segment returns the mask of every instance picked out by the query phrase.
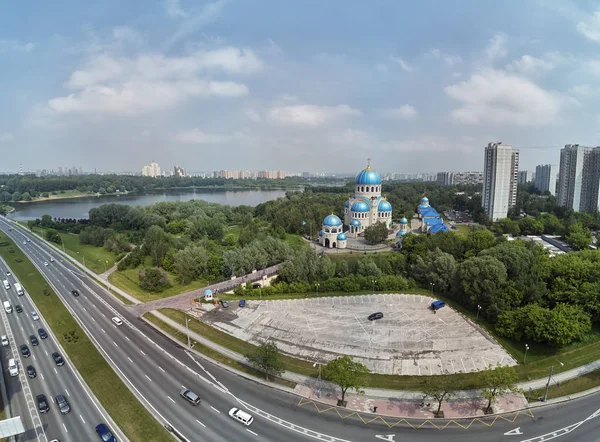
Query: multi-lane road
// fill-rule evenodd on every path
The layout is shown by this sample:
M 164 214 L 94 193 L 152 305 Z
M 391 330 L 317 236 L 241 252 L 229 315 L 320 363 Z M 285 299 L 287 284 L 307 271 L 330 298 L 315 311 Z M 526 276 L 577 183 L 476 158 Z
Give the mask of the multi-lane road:
M 320 440 L 332 442 L 339 441 L 417 440 L 442 441 L 550 440 L 550 436 L 540 439 L 531 439 L 558 430 L 584 420 L 575 430 L 562 436 L 562 440 L 597 441 L 600 424 L 592 415 L 599 406 L 596 396 L 535 410 L 535 418 L 520 415 L 513 423 L 500 419 L 491 427 L 475 422 L 467 430 L 453 424 L 441 431 L 428 426 L 420 430 L 412 430 L 403 422 L 391 429 L 379 419 L 367 424 L 356 416 L 343 419 L 336 413 L 320 413 L 313 407 L 300 407 L 296 396 L 248 381 L 206 361 L 193 358 L 185 349 L 156 332 L 113 298 L 68 260 L 57 256 L 56 252 L 45 243 L 17 228 L 9 232 L 10 223 L 0 217 L 0 228 L 21 247 L 54 288 L 58 295 L 126 384 L 159 421 L 174 428 L 183 440 L 215 442 L 222 441 L 299 441 Z M 234 421 L 226 415 L 231 407 L 241 407 L 255 416 L 255 422 L 248 428 Z M 190 388 L 202 397 L 202 403 L 195 407 L 180 398 L 179 393 L 182 388 Z M 93 429 L 85 417 L 94 410 L 72 403 L 73 413 L 66 416 L 71 424 L 79 407 L 88 426 Z M 68 432 L 61 433 L 60 441 L 79 441 L 67 425 Z M 72 385 L 61 385 L 46 392 L 47 396 L 59 393 L 66 387 L 73 396 Z M 61 427 L 60 416 L 54 412 L 59 422 L 49 422 L 47 428 Z M 21 339 L 26 338 L 32 327 L 31 323 L 27 329 L 24 324 Z M 118 327 L 110 319 L 117 316 L 125 323 Z M 49 365 L 43 367 L 44 372 L 54 369 L 52 359 L 48 358 Z M 37 347 L 32 350 L 38 360 L 42 354 Z M 73 288 L 80 292 L 79 298 L 71 295 Z M 510 436 L 503 433 L 520 428 Z M 51 256 L 56 260 L 44 266 Z M 48 346 L 49 342 L 42 342 L 39 347 Z M 26 237 L 32 241 L 22 245 Z

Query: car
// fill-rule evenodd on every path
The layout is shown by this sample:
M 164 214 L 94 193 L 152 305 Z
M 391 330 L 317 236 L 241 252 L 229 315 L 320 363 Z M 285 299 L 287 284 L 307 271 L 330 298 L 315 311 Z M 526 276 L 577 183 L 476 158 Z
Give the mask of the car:
M 97 425 L 95 429 L 96 429 L 96 432 L 102 440 L 104 442 L 117 442 L 117 440 L 115 436 L 114 436 L 106 425 L 101 423 L 102 424 Z
M 15 305 L 15 309 L 17 313 L 22 313 L 23 311 L 22 307 L 19 305 Z
M 239 307 L 243 307 L 242 308 L 246 306 L 246 301 L 244 300 L 240 300 L 239 303 Z
M 26 371 L 29 378 L 35 378 L 37 375 L 37 373 L 35 369 L 32 365 L 28 365 L 26 368 Z
M 123 322 L 120 318 L 116 317 L 112 317 L 114 318 L 111 318 L 112 322 L 118 326 L 120 326 L 124 323 Z
M 34 311 L 32 311 L 31 314 L 32 319 L 35 320 L 39 320 L 39 318 L 38 314 Z
M 54 260 L 51 256 L 50 258 L 50 262 L 54 262 Z
M 72 295 L 76 297 L 80 295 L 79 294 L 78 290 L 72 290 Z
M 229 306 L 229 305 L 228 301 L 224 300 L 221 300 L 220 302 L 223 308 L 228 308 Z
M 41 394 L 36 396 L 36 400 L 39 412 L 42 413 L 47 413 L 49 410 L 49 405 L 46 398 L 45 394 Z
M 7 276 L 11 276 L 11 272 L 9 271 L 7 271 L 6 274 Z
M 58 367 L 64 365 L 65 362 L 62 356 L 58 352 L 54 352 L 53 354 L 52 352 L 52 357 Z
M 251 425 L 254 419 L 253 418 L 250 414 L 244 411 L 234 407 L 229 411 L 228 415 L 234 419 L 242 423 L 247 426 Z
M 377 312 L 368 316 L 368 320 L 371 321 L 381 319 L 383 318 L 383 313 L 381 312 Z
M 44 264 L 46 266 L 48 266 L 49 265 L 47 261 L 45 261 Z
M 28 242 L 30 242 L 30 239 L 28 238 L 25 240 Z
M 192 391 L 188 389 L 184 389 L 180 391 L 180 395 L 189 402 L 193 404 L 194 405 L 198 405 L 201 401 L 200 397 L 195 393 Z
M 39 341 L 35 335 L 30 335 L 30 340 L 32 345 L 35 346 L 39 345 Z
M 23 241 L 23 244 L 26 245 L 26 241 Z
M 59 409 L 61 414 L 68 414 L 71 410 L 71 408 L 66 398 L 61 394 L 62 395 L 59 395 L 55 396 L 55 401 Z
M 48 338 L 48 334 L 47 333 L 43 328 L 39 328 L 38 331 L 38 333 L 41 339 L 46 339 Z
M 2 335 L 0 338 L 1 344 L 4 348 L 5 347 L 9 345 L 9 341 L 7 336 L 5 335 Z
M 23 344 L 20 346 L 20 350 L 23 357 L 27 358 L 31 356 L 30 350 L 29 349 L 27 345 Z

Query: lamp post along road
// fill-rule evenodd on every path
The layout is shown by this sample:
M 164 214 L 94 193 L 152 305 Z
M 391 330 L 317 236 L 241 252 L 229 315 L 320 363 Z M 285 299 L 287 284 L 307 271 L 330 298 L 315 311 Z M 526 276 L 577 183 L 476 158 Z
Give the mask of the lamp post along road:
M 544 397 L 543 396 L 542 402 L 546 402 L 549 388 L 551 380 L 553 373 L 554 363 L 551 367 L 550 372 L 546 386 Z M 560 365 L 563 366 L 565 365 L 563 363 L 559 361 Z
M 321 363 L 317 362 L 316 361 L 313 365 L 313 367 L 317 366 L 318 364 L 318 370 L 317 389 L 317 397 L 320 398 L 321 396 L 322 383 L 321 372 L 321 367 L 322 367 Z
M 526 362 L 527 353 L 530 347 L 529 348 L 528 344 L 525 344 L 525 350 L 524 363 L 525 366 Z
M 433 298 L 434 295 L 434 289 L 435 283 L 431 282 L 430 284 L 431 288 L 431 294 Z
M 318 297 L 318 293 L 320 284 L 319 283 L 315 283 L 316 292 L 316 296 Z
M 372 280 L 372 291 L 374 295 L 374 287 L 376 282 L 377 282 L 376 280 Z
M 187 337 L 188 347 L 191 348 L 191 344 L 189 330 L 189 322 L 190 318 L 188 318 L 187 313 L 184 313 L 185 317 L 186 327 Z
M 479 305 L 477 305 L 477 313 L 476 320 L 478 320 L 479 314 L 482 307 Z

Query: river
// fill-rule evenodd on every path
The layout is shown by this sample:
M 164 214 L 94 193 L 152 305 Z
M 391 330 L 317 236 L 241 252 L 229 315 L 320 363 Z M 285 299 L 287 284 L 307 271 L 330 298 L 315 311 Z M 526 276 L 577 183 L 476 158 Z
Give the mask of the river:
M 28 203 L 14 203 L 15 211 L 9 214 L 9 218 L 20 220 L 29 220 L 40 218 L 44 214 L 59 218 L 72 218 L 79 219 L 88 217 L 89 210 L 105 204 L 115 203 L 120 204 L 145 206 L 161 202 L 200 200 L 223 205 L 237 206 L 242 205 L 255 206 L 264 202 L 285 196 L 285 190 L 234 190 L 212 189 L 198 189 L 187 191 L 174 191 L 148 192 L 144 194 L 112 195 L 104 195 L 96 197 L 82 197 L 50 200 Z

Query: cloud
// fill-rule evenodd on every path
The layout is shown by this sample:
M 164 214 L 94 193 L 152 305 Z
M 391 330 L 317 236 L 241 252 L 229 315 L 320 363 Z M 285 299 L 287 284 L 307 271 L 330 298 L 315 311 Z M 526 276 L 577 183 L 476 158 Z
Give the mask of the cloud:
M 180 4 L 180 0 L 165 0 L 164 5 L 167 15 L 172 18 L 187 18 L 188 16 L 186 12 L 182 8 Z
M 26 43 L 15 40 L 0 40 L 0 53 L 17 52 L 31 52 L 35 47 L 34 43 L 28 42 Z
M 280 106 L 274 107 L 268 110 L 267 115 L 268 120 L 274 125 L 305 126 L 316 127 L 332 121 L 348 117 L 361 115 L 360 111 L 354 109 L 347 105 L 332 106 L 304 105 Z
M 585 97 L 595 92 L 595 90 L 591 85 L 587 84 L 580 84 L 582 85 L 577 85 L 568 89 L 568 92 L 572 94 L 581 96 Z
M 180 132 L 175 137 L 176 141 L 183 143 L 198 144 L 221 144 L 245 138 L 245 135 L 237 132 L 232 134 L 221 134 L 206 132 L 196 128 L 191 130 Z
M 600 10 L 598 10 L 589 19 L 584 21 L 580 21 L 577 25 L 577 31 L 584 35 L 588 39 L 595 42 L 600 42 Z
M 508 70 L 518 72 L 525 74 L 541 74 L 553 70 L 559 62 L 561 58 L 559 54 L 549 54 L 542 58 L 538 58 L 528 55 L 524 55 L 519 59 L 515 60 L 506 66 Z
M 489 69 L 473 75 L 468 80 L 446 87 L 445 92 L 451 97 L 461 102 L 461 106 L 453 111 L 451 115 L 455 120 L 467 124 L 475 124 L 486 122 L 524 126 L 533 126 L 550 124 L 556 121 L 560 110 L 560 100 L 556 97 L 527 79 L 500 71 Z
M 592 60 L 585 62 L 585 67 L 588 72 L 594 75 L 599 76 L 600 76 L 600 59 L 595 59 L 597 60 Z
M 409 72 L 413 71 L 413 67 L 409 66 L 402 58 L 397 57 L 393 55 L 390 55 L 389 58 L 392 61 L 400 65 L 401 69 L 407 72 Z
M 463 61 L 461 57 L 443 53 L 439 48 L 435 48 L 424 54 L 426 58 L 430 58 L 439 59 L 443 60 L 446 65 L 450 67 Z
M 417 112 L 415 108 L 409 104 L 405 104 L 397 108 L 393 108 L 383 109 L 380 113 L 382 117 L 393 119 L 406 120 L 413 119 L 417 116 Z
M 346 129 L 342 131 L 329 134 L 328 138 L 327 138 L 329 142 L 334 144 L 349 145 L 347 144 L 364 145 L 371 144 L 374 140 L 370 135 L 362 131 L 353 129 Z
M 256 122 L 260 122 L 262 121 L 262 117 L 260 113 L 257 110 L 250 108 L 244 110 L 244 112 L 247 117 L 252 121 Z
M 6 143 L 10 142 L 14 140 L 14 136 L 10 133 L 0 133 L 0 143 Z
M 141 35 L 134 29 L 130 27 L 126 26 L 121 26 L 113 29 L 112 32 L 113 39 L 117 42 L 128 43 L 133 45 L 137 45 L 141 44 L 143 40 Z
M 214 22 L 220 18 L 222 11 L 228 0 L 218 0 L 211 3 L 205 4 L 199 13 L 194 15 L 190 15 L 181 25 L 173 35 L 165 41 L 163 49 L 167 50 L 186 37 L 196 32 L 206 25 Z
M 137 115 L 147 112 L 173 107 L 193 97 L 217 96 L 222 97 L 236 97 L 248 95 L 249 89 L 243 84 L 231 81 L 220 81 L 201 78 L 200 74 L 224 72 L 228 74 L 240 74 L 256 72 L 262 68 L 262 62 L 252 51 L 229 47 L 208 51 L 198 51 L 188 56 L 180 57 L 166 57 L 160 54 L 145 54 L 130 58 L 113 56 L 104 54 L 91 56 L 84 67 L 72 73 L 65 86 L 73 92 L 67 96 L 52 98 L 47 104 L 49 109 L 59 114 L 76 113 L 92 113 L 122 115 Z
M 489 41 L 489 43 L 486 49 L 486 54 L 488 61 L 493 61 L 500 58 L 504 58 L 508 53 L 506 46 L 507 40 L 507 36 L 502 33 L 498 33 L 493 36 Z

